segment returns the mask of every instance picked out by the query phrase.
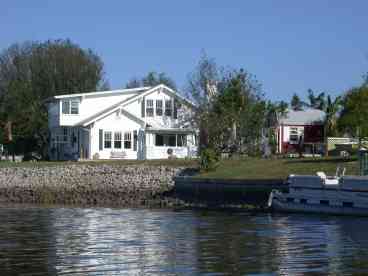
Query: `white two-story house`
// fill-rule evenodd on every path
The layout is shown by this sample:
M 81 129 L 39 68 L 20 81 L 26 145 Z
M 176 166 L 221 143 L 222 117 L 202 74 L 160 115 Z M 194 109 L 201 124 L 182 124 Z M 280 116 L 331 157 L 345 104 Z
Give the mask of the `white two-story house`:
M 181 96 L 175 91 L 164 85 L 160 85 L 153 87 L 145 87 L 108 91 L 61 95 L 55 96 L 48 101 L 48 113 L 50 138 L 49 147 L 50 160 L 114 159 L 163 159 L 173 156 L 180 158 L 196 156 L 197 149 L 196 130 L 192 128 L 188 120 L 194 107 L 192 103 Z

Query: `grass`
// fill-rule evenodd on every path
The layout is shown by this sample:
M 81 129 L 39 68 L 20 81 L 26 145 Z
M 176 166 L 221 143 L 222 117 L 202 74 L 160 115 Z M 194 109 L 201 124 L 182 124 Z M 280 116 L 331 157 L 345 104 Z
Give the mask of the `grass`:
M 354 175 L 358 174 L 358 163 L 356 158 L 342 159 L 344 158 L 314 158 L 292 159 L 272 159 L 248 158 L 241 160 L 222 160 L 215 171 L 200 174 L 199 177 L 208 178 L 243 179 L 261 179 L 280 178 L 284 179 L 290 174 L 314 174 L 318 171 L 323 171 L 328 175 L 334 175 L 338 166 L 346 168 L 346 174 Z M 182 159 L 166 160 L 147 160 L 143 161 L 133 160 L 105 160 L 77 162 L 67 161 L 60 161 L 56 162 L 52 161 L 28 162 L 24 162 L 16 163 L 4 161 L 0 161 L 0 168 L 5 167 L 34 167 L 57 166 L 63 166 L 72 164 L 81 165 L 86 164 L 96 166 L 106 164 L 120 166 L 135 165 L 158 166 L 183 167 L 198 168 L 198 160 L 192 160 Z
M 346 174 L 353 175 L 358 174 L 359 166 L 356 158 L 347 159 L 337 158 L 314 158 L 292 159 L 270 159 L 249 158 L 242 160 L 222 160 L 216 170 L 211 172 L 201 174 L 200 177 L 207 178 L 243 179 L 261 179 L 280 178 L 284 179 L 291 174 L 314 174 L 318 171 L 323 171 L 328 175 L 334 175 L 338 166 L 346 168 Z

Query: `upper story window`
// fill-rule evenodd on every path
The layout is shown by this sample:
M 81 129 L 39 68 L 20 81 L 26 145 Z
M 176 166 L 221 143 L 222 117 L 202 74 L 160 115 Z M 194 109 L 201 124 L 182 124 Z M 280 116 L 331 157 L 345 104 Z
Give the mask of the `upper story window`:
M 165 116 L 172 116 L 172 101 L 170 100 L 165 100 Z
M 146 113 L 147 117 L 153 117 L 154 113 L 153 100 L 147 100 L 146 103 Z
M 62 113 L 65 114 L 71 114 L 75 115 L 79 114 L 79 100 L 73 99 L 67 99 L 62 101 Z
M 156 100 L 156 116 L 162 116 L 163 112 L 163 101 L 161 100 Z

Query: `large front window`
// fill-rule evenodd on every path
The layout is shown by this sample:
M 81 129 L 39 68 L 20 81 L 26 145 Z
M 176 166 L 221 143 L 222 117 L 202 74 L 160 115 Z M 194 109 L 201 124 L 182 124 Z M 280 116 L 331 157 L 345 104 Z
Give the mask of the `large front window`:
M 121 149 L 122 143 L 122 133 L 120 132 L 115 132 L 114 135 L 114 148 L 117 149 Z
M 155 137 L 155 146 L 177 147 L 181 147 L 186 146 L 186 135 L 184 134 L 156 134 Z
M 105 131 L 104 134 L 104 148 L 109 149 L 111 148 L 112 144 L 112 132 L 110 131 Z
M 178 134 L 177 137 L 177 145 L 178 147 L 182 147 L 187 145 L 187 135 L 185 134 Z
M 125 132 L 124 135 L 124 148 L 126 149 L 130 149 L 132 148 L 131 133 L 132 132 Z
M 79 114 L 79 100 L 73 99 L 72 100 L 68 99 L 69 100 L 63 100 L 62 103 L 62 113 L 65 114 L 71 114 L 75 115 Z

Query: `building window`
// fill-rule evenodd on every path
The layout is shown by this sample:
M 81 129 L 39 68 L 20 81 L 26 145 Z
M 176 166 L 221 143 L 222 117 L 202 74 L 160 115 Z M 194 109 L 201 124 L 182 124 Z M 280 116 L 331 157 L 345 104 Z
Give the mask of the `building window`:
M 290 131 L 289 140 L 291 143 L 298 143 L 299 139 L 298 130 L 298 128 L 294 127 L 290 127 Z
M 177 146 L 180 147 L 185 147 L 187 144 L 187 135 L 185 134 L 178 134 L 177 139 Z
M 177 145 L 177 135 L 175 134 L 164 134 L 166 135 L 160 134 L 156 134 L 155 139 L 155 146 L 163 146 L 176 147 Z
M 127 149 L 131 149 L 132 144 L 131 139 L 131 133 L 129 132 L 125 132 L 124 135 L 124 148 Z
M 149 117 L 153 117 L 154 113 L 153 102 L 153 100 L 147 100 L 146 103 L 146 116 Z
M 70 115 L 71 114 L 79 114 L 79 101 L 72 100 L 70 105 L 71 107 Z
M 329 205 L 329 200 L 320 200 L 320 204 L 323 205 Z
M 163 112 L 163 101 L 161 100 L 156 100 L 156 116 L 162 116 Z
M 62 113 L 65 114 L 69 114 L 78 115 L 79 113 L 79 100 L 74 99 L 72 100 L 63 100 L 62 103 Z
M 111 148 L 112 144 L 112 132 L 110 131 L 105 131 L 104 134 L 104 148 L 109 149 Z
M 70 101 L 68 100 L 64 101 L 62 101 L 62 113 L 65 114 L 70 114 Z
M 172 101 L 170 100 L 165 100 L 165 116 L 170 116 L 168 117 L 172 116 Z
M 120 132 L 115 132 L 114 135 L 114 148 L 117 149 L 121 149 L 122 145 L 122 133 Z
M 155 142 L 155 146 L 164 146 L 164 140 L 163 135 L 157 134 L 156 133 Z

